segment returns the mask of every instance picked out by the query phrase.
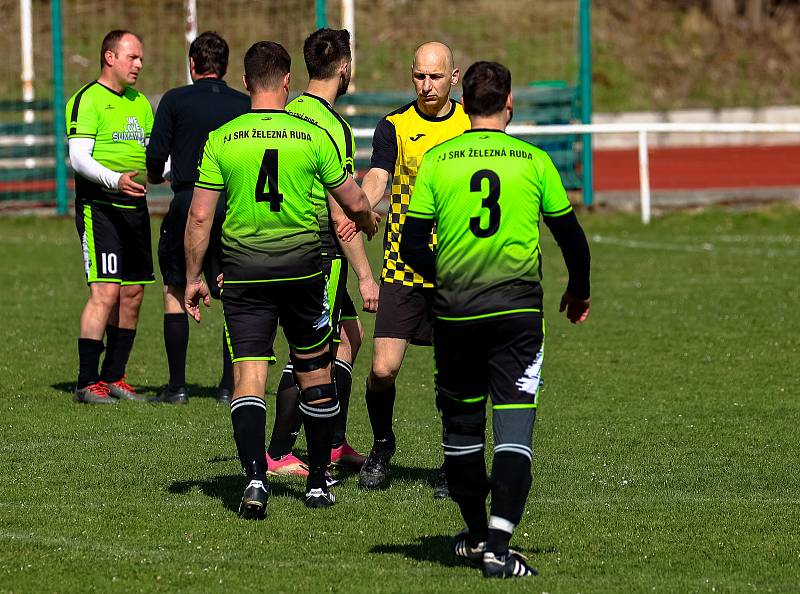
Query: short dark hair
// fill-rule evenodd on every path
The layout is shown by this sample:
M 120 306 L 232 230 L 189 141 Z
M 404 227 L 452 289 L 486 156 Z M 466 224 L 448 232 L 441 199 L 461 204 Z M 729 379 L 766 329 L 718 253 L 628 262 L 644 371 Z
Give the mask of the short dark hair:
M 351 59 L 350 40 L 350 32 L 345 29 L 337 30 L 322 28 L 309 35 L 304 42 L 303 50 L 304 58 L 310 79 L 319 80 L 326 80 L 332 78 L 340 64 Z
M 226 41 L 214 31 L 206 31 L 193 40 L 189 49 L 189 56 L 194 62 L 194 68 L 196 73 L 201 75 L 214 74 L 221 78 L 226 74 L 227 70 L 229 55 L 229 47 Z
M 106 65 L 105 56 L 105 52 L 110 51 L 115 52 L 119 41 L 126 35 L 132 35 L 141 43 L 141 37 L 132 31 L 124 30 L 113 30 L 107 33 L 102 42 L 100 54 L 100 64 L 101 68 Z
M 274 89 L 290 71 L 291 65 L 291 57 L 281 44 L 270 41 L 259 41 L 252 45 L 247 51 L 244 57 L 244 67 L 245 77 L 249 89 L 254 90 L 258 89 L 265 90 Z
M 487 116 L 500 112 L 504 107 L 511 90 L 511 73 L 504 65 L 494 62 L 480 61 L 471 65 L 467 70 L 462 81 L 464 108 L 468 115 Z

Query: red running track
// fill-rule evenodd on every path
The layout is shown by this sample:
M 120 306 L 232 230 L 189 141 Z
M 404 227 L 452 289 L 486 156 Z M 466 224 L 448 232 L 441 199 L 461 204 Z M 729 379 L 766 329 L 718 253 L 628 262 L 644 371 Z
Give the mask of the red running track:
M 649 152 L 651 189 L 656 190 L 773 187 L 800 186 L 800 146 L 766 146 L 736 147 L 651 148 Z M 596 191 L 630 191 L 639 189 L 638 150 L 613 150 L 607 149 L 594 151 L 594 185 Z

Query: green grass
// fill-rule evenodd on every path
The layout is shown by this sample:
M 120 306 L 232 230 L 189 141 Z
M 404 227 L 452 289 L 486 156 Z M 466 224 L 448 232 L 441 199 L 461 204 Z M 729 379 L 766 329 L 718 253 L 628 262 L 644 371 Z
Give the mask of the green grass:
M 220 310 L 218 302 L 192 334 L 187 379 L 196 386 L 187 408 L 124 403 L 114 408 L 78 406 L 68 393 L 75 378 L 77 321 L 85 296 L 78 243 L 72 222 L 65 219 L 0 219 L 1 302 L 0 390 L 0 592 L 76 591 L 461 592 L 792 592 L 800 582 L 800 472 L 799 390 L 800 326 L 797 263 L 800 259 L 800 210 L 782 207 L 756 212 L 709 211 L 702 214 L 673 214 L 644 227 L 631 215 L 596 213 L 581 216 L 593 249 L 593 308 L 587 325 L 573 328 L 554 311 L 565 277 L 557 249 L 545 231 L 547 351 L 541 409 L 534 436 L 534 486 L 514 542 L 543 574 L 529 583 L 486 583 L 476 571 L 453 560 L 447 543 L 462 524 L 452 502 L 433 501 L 428 480 L 440 460 L 439 425 L 433 401 L 430 350 L 412 348 L 399 379 L 396 428 L 399 438 L 395 480 L 389 492 L 359 493 L 352 477 L 337 489 L 338 504 L 331 510 L 309 511 L 301 504 L 302 482 L 276 479 L 267 522 L 241 522 L 234 513 L 242 490 L 227 411 L 211 398 L 219 374 Z M 166 379 L 159 291 L 150 287 L 129 369 L 130 380 L 151 395 Z M 358 448 L 367 448 L 369 432 L 361 388 L 370 361 L 368 340 L 355 371 L 349 438 Z M 373 319 L 363 315 L 369 336 Z

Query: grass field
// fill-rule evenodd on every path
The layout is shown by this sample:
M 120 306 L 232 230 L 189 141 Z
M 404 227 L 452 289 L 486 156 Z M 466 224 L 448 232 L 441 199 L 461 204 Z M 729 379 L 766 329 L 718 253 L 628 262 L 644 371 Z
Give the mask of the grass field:
M 525 583 L 490 583 L 451 556 L 448 539 L 462 527 L 453 502 L 432 500 L 429 479 L 440 461 L 439 426 L 432 395 L 430 350 L 412 349 L 400 374 L 395 426 L 400 440 L 392 489 L 378 493 L 360 493 L 352 477 L 337 488 L 338 502 L 332 510 L 311 511 L 302 506 L 302 481 L 275 479 L 267 522 L 239 521 L 235 512 L 242 489 L 227 410 L 214 404 L 221 324 L 219 303 L 192 332 L 188 375 L 193 395 L 187 408 L 126 403 L 112 408 L 78 406 L 69 393 L 75 381 L 77 318 L 85 298 L 78 241 L 70 219 L 0 219 L 0 325 L 0 592 L 216 591 L 313 592 L 797 592 L 800 587 L 800 327 L 798 278 L 800 209 L 784 206 L 756 212 L 711 210 L 701 214 L 672 214 L 644 228 L 634 216 L 599 213 L 581 216 L 593 249 L 593 308 L 587 325 L 573 328 L 556 314 L 556 304 L 565 279 L 557 248 L 545 237 L 547 344 L 545 383 L 535 435 L 534 486 L 514 543 L 543 575 Z M 129 368 L 130 381 L 152 395 L 166 379 L 159 289 L 148 288 L 142 322 Z M 349 439 L 358 448 L 367 448 L 369 431 L 361 390 L 370 357 L 368 341 L 356 367 Z M 368 335 L 373 320 L 364 315 Z

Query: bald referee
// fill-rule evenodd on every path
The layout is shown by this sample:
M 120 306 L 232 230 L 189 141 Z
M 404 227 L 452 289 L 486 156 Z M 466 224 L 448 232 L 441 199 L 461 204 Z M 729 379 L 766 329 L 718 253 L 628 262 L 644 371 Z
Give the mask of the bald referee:
M 201 33 L 192 43 L 189 50 L 190 74 L 194 84 L 173 89 L 164 94 L 158 106 L 146 160 L 150 183 L 162 183 L 167 158 L 171 160 L 171 185 L 174 195 L 168 213 L 162 223 L 158 251 L 159 262 L 164 284 L 164 339 L 169 371 L 169 383 L 154 400 L 164 403 L 185 404 L 188 400 L 185 371 L 189 334 L 189 325 L 184 306 L 185 273 L 184 234 L 194 186 L 198 176 L 197 165 L 202 146 L 209 132 L 249 110 L 250 101 L 247 96 L 228 87 L 223 78 L 227 71 L 229 48 L 225 40 L 214 31 Z M 215 278 L 221 271 L 219 260 L 219 244 L 226 200 L 218 200 L 211 235 L 211 242 L 202 268 L 215 298 L 220 298 Z M 217 400 L 221 403 L 229 402 L 233 387 L 232 364 L 223 331 L 222 344 L 223 371 L 217 392 Z

